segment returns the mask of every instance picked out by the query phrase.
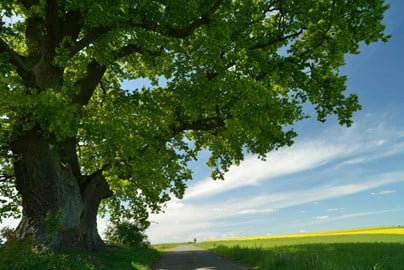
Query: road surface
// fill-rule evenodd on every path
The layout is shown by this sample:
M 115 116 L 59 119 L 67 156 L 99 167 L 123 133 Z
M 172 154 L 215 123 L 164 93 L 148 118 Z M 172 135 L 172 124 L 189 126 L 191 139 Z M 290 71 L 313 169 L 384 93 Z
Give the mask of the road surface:
M 249 268 L 244 267 L 237 264 L 219 256 L 211 252 L 198 248 L 191 245 L 187 245 L 183 246 L 179 246 L 166 252 L 162 257 L 152 269 L 155 270 L 248 270 Z

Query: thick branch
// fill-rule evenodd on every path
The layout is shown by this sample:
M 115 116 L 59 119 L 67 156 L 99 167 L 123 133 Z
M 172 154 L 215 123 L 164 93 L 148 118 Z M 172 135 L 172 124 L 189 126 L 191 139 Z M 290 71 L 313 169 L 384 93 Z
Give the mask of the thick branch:
M 81 105 L 87 105 L 96 87 L 102 78 L 107 68 L 105 65 L 100 65 L 96 60 L 92 60 L 87 66 L 87 76 L 76 82 L 76 86 L 79 88 L 79 92 L 75 97 L 74 96 L 72 102 Z M 158 56 L 162 54 L 162 49 L 157 51 L 150 50 L 137 46 L 133 44 L 130 44 L 114 52 L 115 58 L 118 59 L 131 54 L 135 53 L 152 55 L 153 56 Z
M 56 48 L 58 47 L 65 37 L 70 37 L 74 41 L 76 40 L 81 30 L 81 12 L 73 10 L 68 12 L 62 17 L 59 16 L 59 13 L 64 12 L 58 4 L 58 0 L 47 0 L 46 11 L 45 23 L 46 35 L 44 47 L 46 48 L 46 55 L 50 57 L 54 56 L 56 52 Z
M 47 52 L 46 52 L 49 57 L 53 57 L 54 56 L 56 47 L 58 46 L 61 40 L 60 25 L 60 21 L 58 17 L 59 10 L 58 8 L 57 1 L 55 0 L 47 0 L 46 3 L 46 15 L 45 19 L 46 37 L 45 41 L 46 43 L 44 47 L 46 48 Z
M 6 53 L 11 59 L 11 63 L 18 68 L 20 68 L 25 69 L 26 67 L 24 62 L 25 58 L 25 57 L 18 54 L 10 48 L 6 42 L 2 39 L 0 37 L 0 53 Z
M 73 97 L 72 102 L 81 105 L 87 105 L 96 87 L 100 81 L 104 74 L 106 70 L 106 66 L 99 64 L 96 60 L 92 60 L 87 66 L 87 73 L 86 77 L 85 77 L 80 80 L 76 82 L 76 85 L 79 89 L 79 93 Z
M 81 30 L 82 17 L 80 12 L 78 11 L 69 11 L 64 18 L 62 26 L 62 36 L 65 37 L 69 37 L 74 41 L 76 40 Z
M 34 75 L 28 66 L 26 62 L 26 58 L 25 57 L 20 55 L 10 48 L 6 42 L 2 39 L 0 37 L 0 53 L 6 53 L 10 58 L 10 63 L 12 64 L 16 67 L 17 71 L 17 72 L 22 78 L 29 86 L 34 86 L 35 84 L 35 80 Z
M 80 183 L 80 188 L 82 192 L 82 193 L 91 192 L 97 191 L 99 199 L 105 199 L 112 196 L 113 194 L 104 176 L 103 175 L 103 170 L 102 169 L 96 171 L 90 175 L 86 176 L 86 180 L 84 182 Z
M 87 33 L 84 37 L 76 42 L 70 49 L 70 55 L 72 56 L 87 46 L 92 43 L 101 36 L 106 33 L 112 30 L 114 28 L 110 27 L 98 27 Z

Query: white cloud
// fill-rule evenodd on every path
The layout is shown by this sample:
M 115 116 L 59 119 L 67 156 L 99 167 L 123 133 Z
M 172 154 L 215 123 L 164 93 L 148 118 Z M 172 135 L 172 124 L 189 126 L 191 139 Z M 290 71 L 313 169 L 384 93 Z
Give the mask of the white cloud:
M 395 190 L 381 190 L 383 191 L 376 192 L 372 192 L 371 195 L 387 195 L 392 194 L 396 192 Z
M 267 161 L 263 161 L 259 160 L 255 157 L 249 157 L 238 166 L 232 166 L 229 171 L 225 175 L 225 181 L 213 181 L 208 178 L 190 187 L 185 194 L 185 199 L 191 199 L 208 197 L 220 193 L 247 186 L 256 186 L 265 181 L 275 178 L 288 175 L 317 167 L 340 157 L 350 151 L 345 145 L 329 145 L 322 141 L 316 141 L 299 144 L 291 148 L 280 150 L 269 155 Z
M 257 186 L 272 179 L 287 176 L 323 166 L 330 163 L 339 161 L 339 164 L 335 166 L 335 169 L 340 169 L 345 166 L 365 164 L 404 152 L 404 131 L 387 127 L 385 123 L 380 120 L 375 127 L 373 118 L 371 123 L 364 121 L 355 124 L 349 129 L 337 127 L 324 131 L 316 137 L 298 141 L 294 145 L 289 148 L 284 148 L 269 154 L 266 162 L 262 161 L 253 156 L 249 156 L 238 166 L 232 166 L 226 174 L 224 181 L 212 181 L 209 177 L 190 186 L 185 194 L 185 199 L 193 199 L 206 198 L 211 196 L 247 186 Z
M 341 163 L 339 166 L 348 165 L 367 164 L 371 162 L 377 161 L 379 159 L 395 155 L 403 152 L 404 150 L 404 142 L 399 141 L 401 142 L 393 142 L 390 144 L 385 144 L 379 145 L 370 151 L 366 153 L 360 153 L 360 155 L 351 159 L 349 159 Z
M 326 184 L 319 186 L 285 192 L 279 192 L 257 196 L 251 193 L 250 197 L 238 198 L 225 198 L 218 202 L 210 202 L 207 199 L 202 205 L 193 203 L 192 200 L 183 199 L 183 207 L 167 209 L 165 213 L 152 216 L 152 220 L 158 222 L 158 224 L 152 224 L 148 232 L 149 236 L 153 243 L 163 242 L 182 241 L 189 239 L 195 235 L 202 235 L 207 231 L 212 238 L 205 238 L 200 240 L 220 238 L 224 233 L 220 231 L 226 223 L 226 219 L 246 215 L 270 215 L 282 209 L 322 201 L 354 194 L 372 189 L 389 184 L 404 182 L 404 171 L 375 175 L 367 181 L 360 182 L 356 179 L 351 179 L 351 183 L 339 184 Z M 375 211 L 377 212 L 371 212 L 347 214 L 336 217 L 332 217 L 324 215 L 316 218 L 318 222 L 326 220 L 331 221 L 351 218 L 359 216 L 380 214 L 385 212 Z M 343 208 L 329 208 L 328 212 L 343 210 Z
M 258 206 L 267 207 L 269 204 L 272 208 L 277 209 L 300 205 L 335 198 L 346 196 L 365 191 L 389 184 L 401 182 L 404 182 L 404 171 L 398 171 L 398 172 L 375 175 L 367 181 L 363 181 L 361 182 L 356 179 L 351 179 L 352 183 L 340 184 L 327 184 L 320 186 L 286 192 L 280 192 L 267 195 L 256 196 L 248 199 L 248 203 L 251 208 L 258 208 Z M 229 204 L 233 203 L 231 200 Z
M 184 206 L 184 204 L 180 202 L 176 201 L 169 201 L 166 206 L 169 209 L 174 209 L 183 208 Z
M 275 211 L 274 209 L 247 209 L 240 211 L 237 213 L 245 215 L 250 214 L 258 214 L 271 213 Z
M 340 216 L 329 217 L 322 219 L 321 218 L 314 222 L 312 222 L 304 224 L 305 226 L 310 225 L 312 225 L 321 222 L 321 223 L 326 222 L 331 222 L 338 221 L 342 220 L 355 218 L 367 216 L 378 215 L 395 212 L 400 210 L 386 209 L 385 210 L 371 211 L 356 212 L 352 213 L 339 215 Z
M 344 214 L 339 216 L 333 217 L 333 220 L 339 220 L 353 218 L 367 216 L 374 215 L 378 215 L 393 212 L 398 211 L 396 210 L 391 209 L 387 209 L 385 210 L 375 211 L 357 212 L 348 214 Z
M 328 212 L 332 212 L 344 210 L 346 208 L 331 208 L 327 209 Z

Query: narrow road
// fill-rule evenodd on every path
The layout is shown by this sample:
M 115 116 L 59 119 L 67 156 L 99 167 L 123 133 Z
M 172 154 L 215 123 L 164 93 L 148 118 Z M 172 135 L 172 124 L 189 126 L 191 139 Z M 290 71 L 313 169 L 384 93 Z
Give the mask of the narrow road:
M 180 246 L 170 250 L 165 253 L 160 260 L 152 269 L 155 270 L 248 270 L 249 268 L 244 267 L 237 264 L 221 257 L 209 251 L 205 250 L 189 245 Z

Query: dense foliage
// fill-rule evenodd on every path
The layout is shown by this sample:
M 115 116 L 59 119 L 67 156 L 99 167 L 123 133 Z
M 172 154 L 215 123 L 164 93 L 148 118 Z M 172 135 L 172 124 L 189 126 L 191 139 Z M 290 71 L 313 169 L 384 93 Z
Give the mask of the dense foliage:
M 75 207 L 86 209 L 88 202 L 96 202 L 93 208 L 97 209 L 98 200 L 104 199 L 102 209 L 110 211 L 112 222 L 122 217 L 145 222 L 149 212 L 157 212 L 172 196 L 181 197 L 192 174 L 187 165 L 189 161 L 196 159 L 200 150 L 207 149 L 210 154 L 208 164 L 212 169 L 213 178 L 220 179 L 231 164 L 238 164 L 248 152 L 265 159 L 268 152 L 293 143 L 296 134 L 291 125 L 307 116 L 302 107 L 311 102 L 319 121 L 325 121 L 328 115 L 336 115 L 342 125 L 352 124 L 352 113 L 360 108 L 356 94 L 344 94 L 346 78 L 337 71 L 344 63 L 344 54 L 359 54 L 359 44 L 386 40 L 382 18 L 386 7 L 383 0 L 367 0 L 357 1 L 335 0 L 316 1 L 312 0 L 175 0 L 143 1 L 121 0 L 117 1 L 95 0 L 0 0 L 0 50 L 0 219 L 20 211 L 21 199 L 29 226 L 40 226 L 35 217 L 62 210 L 62 225 L 72 231 L 89 221 L 88 215 L 95 215 L 94 211 L 73 211 Z M 121 82 L 145 78 L 151 83 L 123 90 Z M 104 179 L 109 190 L 94 191 Z M 71 197 L 64 199 L 67 190 L 73 190 Z M 28 229 L 21 227 L 20 234 L 24 236 Z M 50 178 L 46 179 L 47 168 L 51 168 Z M 96 199 L 89 198 L 94 194 L 102 194 Z M 41 141 L 34 148 L 31 141 Z
M 150 245 L 148 238 L 145 232 L 146 227 L 129 221 L 121 221 L 121 222 L 109 225 L 104 233 L 106 241 L 110 244 L 126 246 L 135 247 L 144 247 Z

